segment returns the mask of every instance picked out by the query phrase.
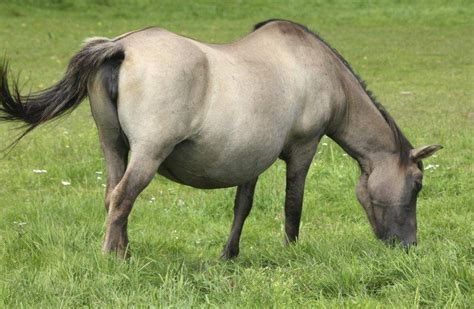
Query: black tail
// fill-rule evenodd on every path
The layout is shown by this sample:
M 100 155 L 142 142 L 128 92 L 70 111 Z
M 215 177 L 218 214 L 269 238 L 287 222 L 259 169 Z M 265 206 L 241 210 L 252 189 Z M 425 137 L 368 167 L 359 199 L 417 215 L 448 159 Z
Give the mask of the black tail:
M 20 94 L 17 82 L 12 82 L 12 90 L 10 90 L 7 76 L 8 66 L 6 61 L 0 65 L 0 120 L 25 122 L 26 129 L 17 139 L 14 144 L 28 133 L 39 125 L 49 120 L 53 119 L 73 110 L 87 95 L 87 82 L 97 71 L 102 64 L 112 59 L 116 63 L 120 63 L 123 59 L 125 55 L 123 48 L 118 42 L 103 38 L 96 38 L 88 41 L 82 49 L 77 54 L 72 57 L 64 76 L 58 83 L 51 87 L 42 91 L 24 96 Z

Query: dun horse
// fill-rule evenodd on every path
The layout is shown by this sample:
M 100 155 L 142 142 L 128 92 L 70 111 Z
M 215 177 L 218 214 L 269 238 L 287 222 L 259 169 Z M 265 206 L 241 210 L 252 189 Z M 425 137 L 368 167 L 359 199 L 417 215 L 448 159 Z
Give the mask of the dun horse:
M 149 28 L 125 34 L 114 39 L 93 38 L 72 58 L 64 77 L 54 86 L 38 93 L 22 96 L 15 83 L 11 91 L 7 78 L 7 65 L 0 66 L 0 116 L 2 120 L 26 122 L 27 128 L 21 137 L 41 124 L 71 111 L 88 95 L 107 165 L 107 186 L 105 196 L 107 223 L 103 250 L 126 257 L 128 244 L 127 221 L 135 200 L 157 172 L 173 181 L 198 188 L 220 188 L 237 186 L 231 232 L 222 254 L 223 259 L 235 257 L 239 252 L 239 241 L 245 219 L 251 210 L 254 192 L 258 177 L 279 158 L 286 162 L 285 232 L 287 242 L 295 242 L 298 237 L 306 175 L 322 135 L 329 136 L 360 164 L 361 174 L 357 189 L 357 197 L 365 210 L 376 236 L 386 242 L 400 241 L 405 247 L 416 243 L 416 200 L 422 185 L 422 160 L 440 149 L 440 144 L 414 149 L 388 113 L 375 100 L 341 55 L 304 26 L 284 20 L 269 20 L 256 25 L 254 31 L 237 42 L 221 45 L 206 44 L 157 28 Z

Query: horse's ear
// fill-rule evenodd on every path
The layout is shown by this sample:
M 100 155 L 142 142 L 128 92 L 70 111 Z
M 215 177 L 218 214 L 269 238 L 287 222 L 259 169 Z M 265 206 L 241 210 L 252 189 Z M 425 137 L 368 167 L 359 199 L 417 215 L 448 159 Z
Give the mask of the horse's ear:
M 426 158 L 432 155 L 437 151 L 443 148 L 443 146 L 438 144 L 433 144 L 435 145 L 430 145 L 419 148 L 413 149 L 410 152 L 410 156 L 412 160 L 416 162 Z

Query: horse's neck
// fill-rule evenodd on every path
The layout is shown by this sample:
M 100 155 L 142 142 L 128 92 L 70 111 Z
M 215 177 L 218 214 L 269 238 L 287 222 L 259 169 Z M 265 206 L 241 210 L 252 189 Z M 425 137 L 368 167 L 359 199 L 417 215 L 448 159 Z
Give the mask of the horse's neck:
M 337 117 L 337 123 L 331 124 L 332 132 L 328 134 L 335 141 L 350 155 L 358 161 L 363 171 L 369 173 L 374 166 L 382 161 L 386 160 L 396 152 L 395 139 L 389 125 L 371 99 L 358 83 L 354 81 L 351 77 L 348 83 L 345 87 L 346 97 L 346 101 L 343 105 L 344 111 L 339 111 L 340 117 Z

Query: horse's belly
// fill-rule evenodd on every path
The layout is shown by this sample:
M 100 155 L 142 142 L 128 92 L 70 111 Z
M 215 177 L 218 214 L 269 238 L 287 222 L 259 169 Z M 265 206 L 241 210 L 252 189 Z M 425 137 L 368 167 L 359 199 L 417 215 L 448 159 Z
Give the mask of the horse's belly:
M 241 185 L 255 178 L 275 162 L 281 152 L 277 146 L 273 149 L 253 147 L 244 149 L 228 147 L 208 147 L 192 142 L 187 141 L 176 146 L 174 150 L 161 165 L 158 172 L 165 177 L 176 182 L 193 187 L 206 189 L 223 188 Z
M 184 166 L 179 166 L 165 162 L 160 167 L 158 171 L 159 174 L 175 182 L 185 185 L 197 188 L 206 189 L 210 189 L 223 188 L 230 187 L 238 185 L 238 183 L 230 183 L 224 179 L 221 179 L 217 177 L 213 177 L 212 175 L 204 175 L 197 173 L 193 171 L 186 170 Z

